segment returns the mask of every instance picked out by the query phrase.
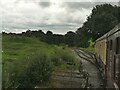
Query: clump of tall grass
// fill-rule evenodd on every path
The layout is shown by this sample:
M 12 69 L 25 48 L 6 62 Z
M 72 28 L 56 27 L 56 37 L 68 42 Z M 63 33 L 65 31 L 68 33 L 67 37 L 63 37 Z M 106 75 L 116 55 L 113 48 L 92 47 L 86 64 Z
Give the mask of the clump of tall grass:
M 11 71 L 9 73 L 9 82 L 7 83 L 3 83 L 3 87 L 6 87 L 6 85 L 8 89 L 8 87 L 19 88 L 32 88 L 39 83 L 41 83 L 48 82 L 50 79 L 51 74 L 52 70 L 52 63 L 51 63 L 49 58 L 45 53 L 41 52 L 38 53 L 38 52 L 30 56 L 22 58 L 19 60 L 18 60 L 15 62 L 13 67 L 11 67 Z
M 67 47 L 66 49 L 62 47 L 55 47 L 53 51 L 55 52 L 51 55 L 51 58 L 53 59 L 51 59 L 55 66 L 58 66 L 62 64 L 63 63 L 68 63 L 69 62 L 74 63 L 75 58 L 69 49 Z

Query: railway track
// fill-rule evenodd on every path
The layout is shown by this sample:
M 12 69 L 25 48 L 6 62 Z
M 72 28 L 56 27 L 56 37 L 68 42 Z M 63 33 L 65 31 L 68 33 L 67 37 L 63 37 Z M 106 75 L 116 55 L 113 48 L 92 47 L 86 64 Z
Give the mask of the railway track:
M 87 73 L 88 75 L 88 82 L 87 87 L 96 88 L 104 88 L 105 86 L 105 82 L 102 77 L 101 74 L 101 73 L 98 68 L 96 64 L 95 58 L 94 58 L 93 54 L 82 50 L 79 50 L 75 48 L 73 48 L 73 51 L 76 56 L 80 62 L 80 67 L 81 65 L 80 69 L 81 67 L 80 71 L 84 72 L 82 73 Z
M 75 48 L 73 49 L 77 55 L 81 58 L 83 58 L 83 59 L 88 61 L 95 65 L 96 65 L 96 60 L 95 62 L 94 54 L 92 54 L 92 53 L 81 50 L 79 50 Z
M 67 72 L 61 73 L 55 73 L 53 74 L 54 78 L 53 77 L 52 82 L 56 82 L 57 84 L 56 83 L 55 87 L 60 88 L 85 88 L 87 85 L 87 77 L 82 73 L 74 71 L 70 72 L 72 71 L 69 72 L 68 70 Z

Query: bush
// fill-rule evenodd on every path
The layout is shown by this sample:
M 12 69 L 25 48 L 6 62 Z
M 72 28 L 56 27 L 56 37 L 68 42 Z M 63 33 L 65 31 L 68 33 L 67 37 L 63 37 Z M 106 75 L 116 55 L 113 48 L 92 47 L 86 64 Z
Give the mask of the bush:
M 64 49 L 62 48 L 64 47 L 60 47 L 58 48 L 54 48 L 54 53 L 51 55 L 52 59 L 51 59 L 54 65 L 57 66 L 61 65 L 63 63 L 72 62 L 73 63 L 74 58 L 72 57 L 74 57 L 71 52 L 68 48 Z
M 53 56 L 51 60 L 52 60 L 53 64 L 53 65 L 58 66 L 62 64 L 62 60 L 60 56 Z
M 47 82 L 51 79 L 50 78 L 52 70 L 52 66 L 50 60 L 46 54 L 44 53 L 40 53 L 36 52 L 38 53 L 34 53 L 34 55 L 32 55 L 26 58 L 24 58 L 15 63 L 17 65 L 13 65 L 16 67 L 12 67 L 15 69 L 10 69 L 14 71 L 11 72 L 10 79 L 11 85 L 10 87 L 16 88 L 14 87 L 23 88 L 34 88 L 36 84 L 37 85 L 38 83 L 42 83 Z

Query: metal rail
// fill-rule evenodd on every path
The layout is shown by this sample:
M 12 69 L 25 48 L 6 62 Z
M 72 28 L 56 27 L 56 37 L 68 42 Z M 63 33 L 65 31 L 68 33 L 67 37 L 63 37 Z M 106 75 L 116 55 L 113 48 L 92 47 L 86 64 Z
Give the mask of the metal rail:
M 96 64 L 95 61 L 91 61 L 90 59 L 92 58 L 87 58 L 80 55 L 80 53 L 83 55 L 80 51 L 75 48 L 73 49 L 79 57 L 84 59 L 85 60 L 86 60 L 91 63 L 95 65 Z M 84 56 L 85 56 L 85 55 L 84 54 Z

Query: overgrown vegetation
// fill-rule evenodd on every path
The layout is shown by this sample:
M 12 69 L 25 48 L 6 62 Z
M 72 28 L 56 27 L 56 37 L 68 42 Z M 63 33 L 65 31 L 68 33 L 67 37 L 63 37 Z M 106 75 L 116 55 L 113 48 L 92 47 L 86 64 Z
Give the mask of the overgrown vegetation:
M 85 48 L 78 48 L 84 51 L 91 52 L 92 53 L 96 52 L 94 51 L 94 47 L 89 47 Z
M 78 65 L 72 53 L 71 50 L 69 50 L 67 46 L 65 46 L 49 45 L 40 41 L 36 38 L 25 37 L 17 35 L 3 35 L 3 50 L 2 54 L 3 58 L 3 88 L 27 88 L 25 87 L 33 88 L 37 85 L 50 82 L 51 76 L 53 71 L 58 71 L 57 68 L 59 68 L 59 70 L 63 70 L 66 69 L 67 62 L 69 62 L 76 63 L 76 66 L 74 67 L 78 67 Z M 64 69 L 63 67 L 64 65 Z

